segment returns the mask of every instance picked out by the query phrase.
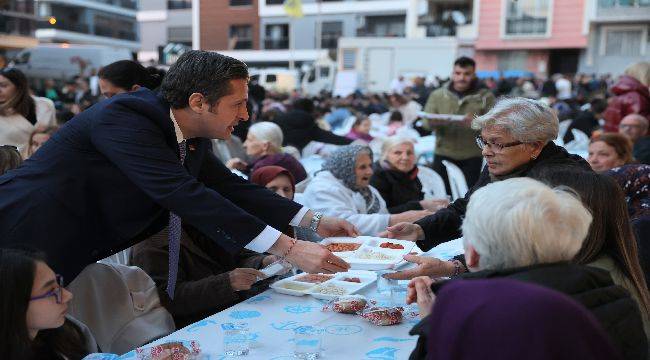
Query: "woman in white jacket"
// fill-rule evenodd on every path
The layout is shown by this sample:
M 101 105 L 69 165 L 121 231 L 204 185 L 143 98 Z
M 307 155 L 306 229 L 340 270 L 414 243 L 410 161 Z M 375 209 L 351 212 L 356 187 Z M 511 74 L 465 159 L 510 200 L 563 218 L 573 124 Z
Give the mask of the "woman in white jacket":
M 53 102 L 46 98 L 31 96 L 29 90 L 27 79 L 21 71 L 11 68 L 0 69 L 0 145 L 9 145 L 16 146 L 21 153 L 25 152 L 31 135 L 37 127 L 50 127 L 56 125 L 55 110 Z
M 309 184 L 304 194 L 305 206 L 313 210 L 322 212 L 326 215 L 342 218 L 355 225 L 362 235 L 375 235 L 385 230 L 387 226 L 403 221 L 412 222 L 432 213 L 425 210 L 417 211 L 408 211 L 392 215 L 388 213 L 385 202 L 377 190 L 368 184 L 373 173 L 372 166 L 372 153 L 369 147 L 357 145 L 348 145 L 337 149 L 324 163 L 322 169 Z

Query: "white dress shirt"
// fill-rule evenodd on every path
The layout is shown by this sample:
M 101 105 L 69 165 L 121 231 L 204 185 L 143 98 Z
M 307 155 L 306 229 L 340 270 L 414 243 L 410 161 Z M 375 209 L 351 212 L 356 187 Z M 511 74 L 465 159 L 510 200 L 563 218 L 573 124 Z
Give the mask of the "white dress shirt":
M 260 234 L 245 246 L 246 249 L 260 253 L 265 252 L 275 244 L 282 234 L 279 230 L 267 225 Z M 310 209 L 306 207 L 302 207 L 289 223 L 292 226 L 299 226 L 301 221 Z M 170 110 L 170 117 L 173 123 L 178 144 L 185 140 L 185 138 L 173 114 L 172 110 Z

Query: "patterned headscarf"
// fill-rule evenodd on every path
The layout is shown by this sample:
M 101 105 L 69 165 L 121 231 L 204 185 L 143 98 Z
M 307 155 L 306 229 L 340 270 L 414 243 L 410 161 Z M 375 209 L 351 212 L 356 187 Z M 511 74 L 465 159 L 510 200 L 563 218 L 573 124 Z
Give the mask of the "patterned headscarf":
M 372 150 L 369 147 L 360 145 L 349 145 L 341 147 L 333 152 L 322 165 L 322 170 L 330 171 L 337 179 L 341 180 L 345 186 L 353 191 L 358 192 L 362 195 L 365 200 L 368 214 L 377 213 L 380 207 L 380 202 L 372 192 L 369 187 L 357 187 L 355 169 L 357 159 L 360 154 L 366 154 L 370 156 L 371 164 L 373 160 Z
M 619 184 L 624 191 L 628 207 L 628 211 L 632 220 L 644 216 L 650 216 L 650 165 L 638 164 L 630 164 L 607 171 L 607 175 L 612 176 Z

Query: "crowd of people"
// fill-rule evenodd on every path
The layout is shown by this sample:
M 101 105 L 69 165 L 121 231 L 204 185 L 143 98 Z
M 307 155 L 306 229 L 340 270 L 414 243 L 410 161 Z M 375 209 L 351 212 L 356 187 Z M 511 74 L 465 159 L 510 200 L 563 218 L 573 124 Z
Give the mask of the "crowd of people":
M 80 359 L 91 352 L 108 351 L 94 321 L 65 312 L 74 301 L 62 278 L 72 281 L 69 289 L 85 289 L 81 279 L 93 279 L 93 263 L 130 248 L 128 263 L 142 269 L 156 286 L 156 299 L 180 329 L 268 289 L 269 281 L 260 269 L 281 260 L 307 272 L 344 272 L 350 265 L 316 243 L 324 237 L 368 235 L 415 241 L 423 251 L 462 236 L 465 254 L 446 261 L 423 255 L 404 256 L 414 267 L 384 276 L 409 281 L 407 302 L 418 304 L 421 320 L 410 332 L 419 337 L 411 359 L 527 358 L 552 359 L 647 359 L 650 354 L 650 237 L 650 62 L 631 64 L 619 78 L 581 74 L 572 78 L 559 74 L 548 78 L 478 79 L 473 59 L 464 56 L 455 61 L 449 77 L 428 85 L 424 78 L 394 80 L 389 94 L 354 93 L 340 98 L 325 92 L 313 97 L 272 92 L 249 80 L 245 63 L 212 52 L 190 51 L 165 73 L 127 60 L 104 66 L 94 78 L 77 77 L 60 86 L 48 79 L 36 90 L 18 69 L 0 69 L 0 277 L 7 290 L 0 297 L 0 310 L 7 321 L 0 328 L 8 359 Z M 454 199 L 449 163 L 460 169 L 470 190 Z M 433 160 L 415 152 L 419 138 L 434 135 Z M 112 302 L 126 301 L 110 291 L 105 293 Z M 440 190 L 429 189 L 434 177 L 440 181 Z M 422 117 L 422 111 L 438 117 Z

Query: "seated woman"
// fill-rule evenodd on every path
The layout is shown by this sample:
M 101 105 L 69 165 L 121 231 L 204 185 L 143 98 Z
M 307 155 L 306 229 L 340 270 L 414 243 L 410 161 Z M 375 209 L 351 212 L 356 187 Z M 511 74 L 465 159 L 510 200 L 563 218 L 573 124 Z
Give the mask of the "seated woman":
M 269 122 L 259 122 L 254 124 L 249 128 L 246 140 L 243 145 L 246 150 L 246 155 L 253 160 L 249 164 L 238 158 L 232 158 L 226 162 L 226 166 L 231 169 L 235 169 L 241 171 L 247 175 L 254 171 L 258 168 L 264 166 L 275 165 L 283 167 L 290 171 L 298 183 L 307 178 L 307 174 L 304 168 L 297 159 L 288 154 L 282 152 L 283 133 L 281 129 L 277 124 Z
M 626 359 L 645 359 L 647 355 L 647 342 L 638 306 L 630 294 L 614 284 L 608 272 L 594 267 L 567 263 L 575 258 L 581 249 L 592 219 L 588 210 L 569 192 L 551 188 L 535 180 L 524 178 L 515 178 L 494 183 L 476 191 L 469 201 L 465 218 L 462 226 L 466 261 L 470 273 L 461 275 L 462 282 L 474 279 L 508 278 L 538 284 L 567 294 L 590 310 L 608 333 L 618 352 Z M 434 299 L 433 294 L 447 283 L 434 283 L 430 277 L 417 277 L 411 281 L 407 302 L 417 301 L 422 315 L 426 316 Z M 426 318 L 411 331 L 421 335 L 419 341 L 426 343 L 426 333 L 422 330 L 431 326 Z
M 521 98 L 503 98 L 486 114 L 473 120 L 472 127 L 482 133 L 477 138 L 477 142 L 487 163 L 478 181 L 463 198 L 458 199 L 446 208 L 422 219 L 413 224 L 403 223 L 390 227 L 384 235 L 394 238 L 415 240 L 424 252 L 441 243 L 461 237 L 461 226 L 468 201 L 475 191 L 491 183 L 515 177 L 527 177 L 532 172 L 547 167 L 566 166 L 584 169 L 589 169 L 589 164 L 577 155 L 571 155 L 564 149 L 554 144 L 553 140 L 558 136 L 559 122 L 554 111 L 539 101 Z
M 0 316 L 2 320 L 0 327 L 0 337 L 2 341 L 2 359 L 40 360 L 44 359 L 71 360 L 78 360 L 97 350 L 97 344 L 85 325 L 66 315 L 68 303 L 74 296 L 64 288 L 63 279 L 52 271 L 39 254 L 22 250 L 0 249 L 0 279 L 3 289 L 0 295 Z
M 162 82 L 163 76 L 159 70 L 152 66 L 146 68 L 138 62 L 130 60 L 120 60 L 105 66 L 98 72 L 100 90 L 102 95 L 107 98 L 123 93 L 135 91 L 142 87 L 154 90 L 158 88 Z
M 361 140 L 366 143 L 372 142 L 373 138 L 370 134 L 371 122 L 369 118 L 359 115 L 353 124 L 352 128 L 346 136 L 348 139 L 355 140 Z
M 38 127 L 34 130 L 30 136 L 28 144 L 24 157 L 26 159 L 32 156 L 45 142 L 49 140 L 52 135 L 58 130 L 58 126 L 48 126 L 46 127 Z
M 589 148 L 589 152 L 588 161 L 594 171 L 599 172 L 604 172 L 617 167 L 633 162 L 632 151 L 632 144 L 630 140 L 623 135 L 616 133 L 604 133 L 592 139 Z
M 636 301 L 641 310 L 645 331 L 650 340 L 650 296 L 644 275 L 639 260 L 639 253 L 631 225 L 623 192 L 614 179 L 608 176 L 598 174 L 554 169 L 539 175 L 539 179 L 551 186 L 567 186 L 577 192 L 584 204 L 590 211 L 594 219 L 591 225 L 589 232 L 573 262 L 600 268 L 609 272 L 615 284 L 625 288 Z
M 424 200 L 424 194 L 422 190 L 422 184 L 418 177 L 418 169 L 416 165 L 416 160 L 413 139 L 399 136 L 393 136 L 384 140 L 382 147 L 382 156 L 381 160 L 373 164 L 373 174 L 370 180 L 370 184 L 377 189 L 386 202 L 389 213 L 393 214 L 409 210 L 421 210 L 425 209 L 434 212 L 448 205 L 448 199 L 435 199 Z
M 309 184 L 304 192 L 305 206 L 313 210 L 322 212 L 326 215 L 342 218 L 352 223 L 364 235 L 376 235 L 390 225 L 405 221 L 412 222 L 431 213 L 425 210 L 411 210 L 395 214 L 389 214 L 385 202 L 377 190 L 369 184 L 373 172 L 372 167 L 372 153 L 369 147 L 357 145 L 348 145 L 340 148 L 331 154 L 323 164 L 322 169 Z
M 433 309 L 427 345 L 430 359 L 443 360 L 465 360 L 488 359 L 511 360 L 570 360 L 579 359 L 608 360 L 621 359 L 602 327 L 594 316 L 573 300 L 565 295 L 536 285 L 505 279 L 458 281 L 445 286 L 437 295 Z
M 161 303 L 171 314 L 177 328 L 181 328 L 220 311 L 266 290 L 266 282 L 255 284 L 259 278 L 267 277 L 257 270 L 277 260 L 277 256 L 268 256 L 245 250 L 234 256 L 217 246 L 214 242 L 188 226 L 184 227 L 181 237 L 177 278 L 173 301 L 168 297 L 167 290 L 169 253 L 167 228 L 155 235 L 133 246 L 131 254 L 130 264 L 141 268 L 150 275 L 156 284 Z

